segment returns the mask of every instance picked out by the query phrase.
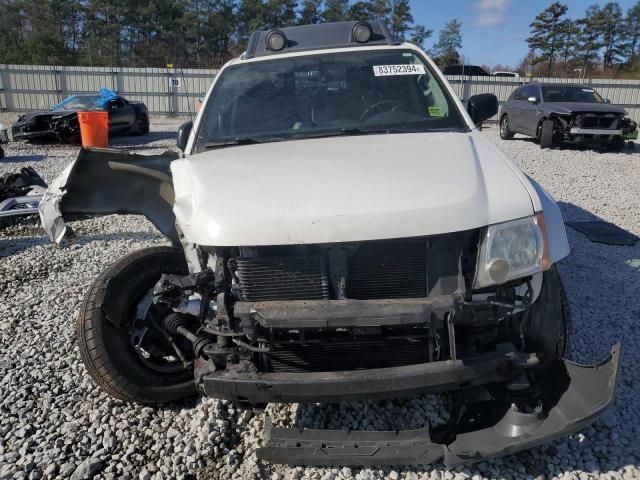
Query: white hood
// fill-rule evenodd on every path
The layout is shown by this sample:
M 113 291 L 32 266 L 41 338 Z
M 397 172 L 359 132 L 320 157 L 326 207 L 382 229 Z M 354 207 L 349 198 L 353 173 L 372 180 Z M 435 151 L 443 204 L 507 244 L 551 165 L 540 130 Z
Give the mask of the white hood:
M 312 139 L 223 148 L 174 161 L 171 166 L 175 191 L 174 213 L 187 241 L 203 245 L 226 246 L 250 246 L 341 242 L 410 237 L 466 230 L 531 215 L 534 209 L 525 178 L 478 133 L 430 133 L 352 136 Z

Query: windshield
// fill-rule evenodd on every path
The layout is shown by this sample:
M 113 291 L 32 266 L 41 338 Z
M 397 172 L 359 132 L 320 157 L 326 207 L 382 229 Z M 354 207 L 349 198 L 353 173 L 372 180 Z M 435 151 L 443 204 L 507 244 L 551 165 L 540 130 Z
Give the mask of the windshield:
M 604 103 L 604 101 L 600 95 L 592 89 L 587 87 L 573 86 L 543 86 L 542 89 L 543 98 L 544 102 L 567 102 L 590 103 Z
M 196 139 L 196 151 L 222 146 L 260 141 L 272 141 L 346 134 L 410 132 L 415 131 L 464 129 L 465 125 L 453 102 L 426 63 L 411 50 L 396 49 L 335 53 L 273 59 L 232 66 L 224 71 L 207 103 Z
M 84 111 L 99 110 L 103 110 L 103 97 L 95 95 L 97 96 L 74 96 L 53 107 L 54 110 L 80 110 Z

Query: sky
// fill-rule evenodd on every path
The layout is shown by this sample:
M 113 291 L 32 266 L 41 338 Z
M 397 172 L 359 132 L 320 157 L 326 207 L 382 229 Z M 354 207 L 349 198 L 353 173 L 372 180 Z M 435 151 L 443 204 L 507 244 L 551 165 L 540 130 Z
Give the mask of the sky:
M 515 67 L 526 54 L 528 48 L 525 40 L 531 31 L 529 25 L 538 13 L 554 2 L 547 0 L 410 0 L 415 23 L 422 24 L 434 31 L 432 38 L 425 42 L 425 47 L 430 48 L 437 39 L 438 32 L 449 20 L 456 18 L 462 22 L 463 45 L 462 54 L 471 64 L 492 66 L 499 64 Z M 595 4 L 604 5 L 607 1 L 589 0 L 563 0 L 569 8 L 567 15 L 574 19 L 581 17 L 589 5 Z M 617 0 L 624 13 L 639 0 Z

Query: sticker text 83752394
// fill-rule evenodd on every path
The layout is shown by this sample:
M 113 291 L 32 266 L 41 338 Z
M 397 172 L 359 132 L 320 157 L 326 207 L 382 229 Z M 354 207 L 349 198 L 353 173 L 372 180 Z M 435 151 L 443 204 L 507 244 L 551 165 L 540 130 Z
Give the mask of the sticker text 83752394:
M 418 64 L 405 64 L 401 65 L 381 65 L 373 66 L 373 71 L 375 76 L 383 76 L 406 75 L 422 75 L 426 73 L 425 70 L 424 65 Z

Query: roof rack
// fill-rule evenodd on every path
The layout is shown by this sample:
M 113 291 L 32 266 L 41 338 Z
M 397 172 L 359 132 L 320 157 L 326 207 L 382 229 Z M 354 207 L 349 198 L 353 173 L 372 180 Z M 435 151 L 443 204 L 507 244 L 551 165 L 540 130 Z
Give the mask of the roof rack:
M 252 34 L 249 40 L 246 53 L 241 57 L 244 59 L 294 52 L 323 49 L 376 45 L 398 45 L 402 44 L 391 33 L 384 22 L 380 20 L 369 22 L 348 21 L 288 27 L 277 29 L 266 29 L 257 31 Z

